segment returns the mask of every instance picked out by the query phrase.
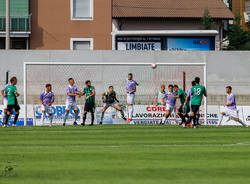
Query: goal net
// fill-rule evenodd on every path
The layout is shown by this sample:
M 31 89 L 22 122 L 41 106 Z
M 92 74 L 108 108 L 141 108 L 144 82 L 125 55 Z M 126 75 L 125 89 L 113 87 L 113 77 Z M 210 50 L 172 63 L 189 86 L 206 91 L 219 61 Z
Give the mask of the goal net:
M 44 122 L 41 121 L 42 112 L 40 100 L 40 95 L 48 83 L 52 85 L 52 90 L 55 95 L 55 101 L 52 107 L 53 119 L 53 124 L 58 125 L 62 125 L 66 106 L 66 88 L 68 85 L 68 78 L 74 78 L 76 86 L 80 89 L 84 89 L 86 80 L 90 80 L 96 91 L 95 104 L 96 102 L 95 117 L 95 123 L 99 123 L 103 104 L 101 96 L 104 92 L 108 91 L 108 87 L 112 85 L 117 94 L 117 98 L 126 115 L 127 109 L 127 95 L 125 90 L 126 86 L 128 73 L 133 73 L 133 79 L 138 83 L 135 100 L 133 119 L 135 124 L 158 124 L 166 109 L 161 105 L 156 107 L 154 104 L 157 92 L 160 91 L 160 85 L 165 84 L 167 92 L 168 84 L 175 84 L 186 91 L 191 87 L 191 83 L 197 75 L 201 80 L 201 84 L 206 85 L 206 65 L 203 63 L 158 63 L 156 69 L 152 69 L 151 63 L 135 63 L 131 64 L 111 63 L 106 64 L 88 63 L 49 63 L 26 62 L 24 65 L 24 108 L 25 119 L 30 118 L 26 114 L 33 114 L 28 112 L 34 110 L 34 125 L 49 125 L 49 121 L 47 115 Z M 103 124 L 121 124 L 126 122 L 121 119 L 119 112 L 111 107 L 105 113 Z M 78 119 L 78 123 L 82 123 L 82 117 L 85 101 L 85 97 L 77 98 L 77 102 L 80 113 Z M 177 98 L 176 109 L 167 122 L 169 124 L 177 124 L 180 120 L 176 113 L 180 103 Z M 201 111 L 200 123 L 205 123 L 206 105 L 206 99 L 203 104 Z M 70 111 L 67 124 L 72 125 L 74 112 Z M 90 114 L 88 114 L 86 124 L 90 123 Z

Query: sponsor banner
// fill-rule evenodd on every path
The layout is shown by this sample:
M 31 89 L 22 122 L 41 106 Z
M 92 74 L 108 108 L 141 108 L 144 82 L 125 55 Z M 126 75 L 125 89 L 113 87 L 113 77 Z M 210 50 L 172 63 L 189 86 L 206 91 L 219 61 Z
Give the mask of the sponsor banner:
M 142 50 L 153 51 L 157 51 L 161 50 L 161 42 L 118 42 L 117 45 L 118 50 Z
M 28 116 L 27 121 L 27 125 L 29 126 L 33 126 L 34 124 L 34 116 L 33 105 L 28 105 L 27 108 L 27 114 Z M 24 105 L 20 105 L 20 112 L 18 120 L 16 124 L 18 126 L 24 126 L 24 115 L 23 108 L 24 110 Z M 4 114 L 4 106 L 2 105 L 0 105 L 0 125 L 2 125 Z M 8 124 L 10 127 L 13 123 L 15 114 L 15 110 L 10 118 Z
M 134 116 L 133 118 L 134 124 L 159 124 L 166 110 L 167 109 L 163 106 L 143 105 L 135 105 L 134 108 Z M 219 122 L 220 112 L 224 111 L 225 107 L 213 106 L 208 106 L 207 113 L 207 125 L 217 125 Z M 238 106 L 239 119 L 240 118 L 245 123 L 250 124 L 250 106 Z M 166 121 L 165 124 L 173 125 L 175 124 L 179 124 L 181 121 L 180 117 L 177 115 L 178 107 L 177 107 L 171 115 Z M 233 120 L 231 120 L 227 117 L 223 117 L 222 125 L 241 125 Z M 199 122 L 200 124 L 204 124 L 204 108 L 205 107 L 201 106 L 200 111 L 200 117 Z
M 53 121 L 53 125 L 62 125 L 66 110 L 66 106 L 64 105 L 53 105 L 52 108 Z M 44 122 L 42 122 L 42 106 L 40 105 L 35 105 L 34 107 L 35 115 L 35 119 L 34 124 L 37 126 L 46 126 L 50 125 L 49 116 L 47 113 L 44 120 Z M 78 111 L 79 113 L 77 118 L 77 122 L 78 124 L 82 123 L 82 118 L 84 110 L 84 105 L 78 105 Z M 70 110 L 68 118 L 66 122 L 66 125 L 73 125 L 73 123 L 75 120 L 75 114 L 73 110 Z M 90 124 L 91 120 L 91 116 L 89 112 L 87 115 L 86 124 Z
M 134 105 L 134 113 L 133 120 L 134 124 L 159 124 L 166 110 L 165 106 L 141 105 Z M 44 124 L 41 119 L 42 114 L 41 105 L 27 105 L 27 112 L 28 113 L 27 124 L 30 126 L 38 126 L 49 125 L 49 119 L 48 114 L 45 118 Z M 105 113 L 103 121 L 103 124 L 125 124 L 125 121 L 121 117 L 120 112 L 110 106 Z M 225 107 L 215 106 L 210 106 L 209 104 L 207 111 L 207 125 L 217 125 L 219 121 L 220 113 L 221 112 L 225 111 Z M 53 121 L 53 125 L 62 125 L 66 106 L 64 105 L 52 105 Z M 239 118 L 249 125 L 250 125 L 250 106 L 238 106 L 238 110 Z M 177 107 L 165 123 L 171 125 L 178 124 L 182 121 L 177 114 Z M 235 121 L 228 118 L 229 117 L 224 117 L 221 125 L 230 125 L 235 126 L 241 125 Z M 17 123 L 18 126 L 24 126 L 24 116 L 23 112 L 24 106 L 20 105 L 21 108 L 18 122 Z M 95 123 L 99 123 L 101 119 L 102 107 L 96 107 L 95 119 Z M 83 113 L 84 105 L 79 105 L 78 108 L 80 112 L 77 119 L 79 125 L 82 121 L 82 117 Z M 70 111 L 68 119 L 65 123 L 72 126 L 74 119 L 74 112 Z M 204 125 L 204 109 L 201 105 L 200 114 L 200 118 L 199 123 Z M 3 120 L 3 105 L 0 105 L 0 125 Z M 86 121 L 86 124 L 90 124 L 91 120 L 90 114 L 88 113 Z M 15 112 L 14 112 L 9 122 L 9 125 L 12 125 L 14 117 Z M 124 111 L 126 118 L 127 116 L 126 107 L 123 107 Z
M 175 38 L 167 38 L 167 44 L 168 50 L 176 50 L 193 51 L 208 51 L 213 49 L 210 49 L 211 40 L 208 38 L 183 38 L 177 37 Z
M 120 113 L 115 108 L 111 107 L 109 107 L 106 111 L 104 115 L 103 122 L 103 124 L 122 124 L 126 123 L 121 117 Z M 102 111 L 103 107 L 97 107 L 96 110 L 96 117 L 98 125 L 100 123 Z M 124 109 L 124 113 L 126 114 L 126 109 Z

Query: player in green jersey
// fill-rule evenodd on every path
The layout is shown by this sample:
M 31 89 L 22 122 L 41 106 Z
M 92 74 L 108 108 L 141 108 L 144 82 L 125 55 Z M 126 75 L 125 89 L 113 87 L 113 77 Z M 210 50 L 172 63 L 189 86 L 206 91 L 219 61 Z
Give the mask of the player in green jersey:
M 16 77 L 12 77 L 10 80 L 11 85 L 7 86 L 4 92 L 4 97 L 5 95 L 8 99 L 7 111 L 7 115 L 5 121 L 5 126 L 8 126 L 8 122 L 9 118 L 13 112 L 13 108 L 14 109 L 16 114 L 15 115 L 14 119 L 13 126 L 16 126 L 16 123 L 18 119 L 20 107 L 18 103 L 17 98 L 19 95 L 19 93 L 18 93 L 15 85 L 17 84 L 17 79 Z
M 84 91 L 80 94 L 82 95 L 86 95 L 85 104 L 84 108 L 83 121 L 81 125 L 85 126 L 86 116 L 87 118 L 87 113 L 90 112 L 91 114 L 91 125 L 95 124 L 94 123 L 95 104 L 95 90 L 94 86 L 91 85 L 91 81 L 89 80 L 88 80 L 85 82 L 86 86 L 83 90 Z
M 119 106 L 119 101 L 117 100 L 116 93 L 113 89 L 113 86 L 109 86 L 109 91 L 102 94 L 102 98 L 104 103 L 104 108 L 103 106 L 102 112 L 100 124 L 102 124 L 104 116 L 105 111 L 110 107 L 112 107 L 119 111 L 121 114 L 122 119 L 127 120 L 125 117 L 124 113 L 120 105 Z
M 200 79 L 201 78 L 197 77 L 195 79 L 195 86 L 192 87 L 191 92 L 192 96 L 191 105 L 191 115 L 189 119 L 186 123 L 186 126 L 189 123 L 193 120 L 194 128 L 197 128 L 198 123 L 198 119 L 197 117 L 199 114 L 199 112 L 201 104 L 203 97 L 203 96 L 207 97 L 207 93 L 205 87 L 201 85 L 200 84 Z
M 185 113 L 186 115 L 189 111 L 189 110 L 188 106 L 183 105 L 185 104 L 185 102 L 186 96 L 185 91 L 181 88 L 178 87 L 178 85 L 174 85 L 174 91 L 177 92 L 177 95 L 173 97 L 175 98 L 179 98 L 180 100 L 181 105 L 180 106 L 178 110 L 178 114 L 180 117 L 182 121 L 180 124 L 181 125 L 186 122 L 186 118 Z
M 189 114 L 190 110 L 191 102 L 192 97 L 191 92 L 193 86 L 195 86 L 195 81 L 192 81 L 192 87 L 188 89 L 184 105 L 184 108 L 188 110 L 184 113 L 184 114 L 186 118 L 189 118 Z M 189 127 L 190 127 L 190 124 L 186 125 Z

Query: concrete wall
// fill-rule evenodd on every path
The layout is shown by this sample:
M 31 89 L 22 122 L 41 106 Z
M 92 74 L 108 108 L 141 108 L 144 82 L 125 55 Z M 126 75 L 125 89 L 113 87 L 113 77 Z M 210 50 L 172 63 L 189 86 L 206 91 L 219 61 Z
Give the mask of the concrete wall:
M 224 104 L 225 96 L 225 86 L 232 85 L 234 92 L 237 96 L 238 100 L 238 104 L 245 105 L 250 105 L 250 52 L 170 52 L 166 51 L 158 52 L 112 51 L 13 51 L 0 51 L 0 61 L 1 65 L 0 70 L 0 81 L 3 86 L 5 79 L 5 71 L 10 70 L 12 76 L 14 75 L 18 77 L 19 81 L 17 87 L 22 95 L 23 85 L 22 81 L 23 77 L 23 62 L 73 62 L 104 63 L 102 62 L 115 63 L 119 62 L 126 63 L 150 63 L 154 62 L 161 63 L 181 63 L 185 62 L 190 63 L 196 63 L 207 62 L 207 72 L 208 104 L 215 105 Z M 21 97 L 19 101 L 23 101 Z M 120 73 L 124 71 L 121 69 Z

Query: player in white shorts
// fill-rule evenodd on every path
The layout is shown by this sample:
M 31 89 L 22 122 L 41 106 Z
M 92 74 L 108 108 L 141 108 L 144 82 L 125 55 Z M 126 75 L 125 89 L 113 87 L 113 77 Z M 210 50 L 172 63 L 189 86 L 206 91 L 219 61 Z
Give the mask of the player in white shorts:
M 232 92 L 232 88 L 231 86 L 227 86 L 226 88 L 227 98 L 227 102 L 224 106 L 226 107 L 224 111 L 222 112 L 221 113 L 221 114 L 218 125 L 216 126 L 220 126 L 222 122 L 224 116 L 228 116 L 230 118 L 227 120 L 233 120 L 237 122 L 246 127 L 248 127 L 248 125 L 244 123 L 243 122 L 243 121 L 239 119 L 238 111 L 236 105 L 235 95 Z
M 69 111 L 72 110 L 74 111 L 75 115 L 74 121 L 73 125 L 77 125 L 77 120 L 79 112 L 77 106 L 76 100 L 76 96 L 80 96 L 80 92 L 77 86 L 74 85 L 75 83 L 73 78 L 69 78 L 68 80 L 69 84 L 66 89 L 66 107 L 63 125 L 64 127 L 66 124 L 66 120 L 68 119 Z
M 161 86 L 161 90 L 156 93 L 155 102 L 155 106 L 162 105 L 163 105 L 163 101 L 162 103 L 165 93 L 166 93 L 165 90 L 165 86 L 163 83 Z
M 7 109 L 8 101 L 7 97 L 4 96 L 4 93 L 5 89 L 11 84 L 5 84 L 3 90 L 1 90 L 1 91 L 3 98 L 4 113 L 2 127 L 5 123 L 5 121 L 7 114 Z
M 173 111 L 175 107 L 176 103 L 176 98 L 173 96 L 177 96 L 177 92 L 173 91 L 173 85 L 169 85 L 168 88 L 168 92 L 164 95 L 163 100 L 163 104 L 165 103 L 164 100 L 165 98 L 166 100 L 166 112 L 163 117 L 160 123 L 161 124 L 165 124 L 166 119 L 169 118 L 169 117 Z
M 133 80 L 133 74 L 131 73 L 129 73 L 128 76 L 126 88 L 127 96 L 128 112 L 128 116 L 127 123 L 131 122 L 132 120 L 134 108 L 133 105 L 134 107 L 134 101 L 135 97 L 136 87 L 138 84 L 137 82 Z
M 40 97 L 40 101 L 42 104 L 42 115 L 41 120 L 42 118 L 42 124 L 44 124 L 44 120 L 46 116 L 46 112 L 49 116 L 50 122 L 50 126 L 52 126 L 53 115 L 52 112 L 52 108 L 51 104 L 52 105 L 54 101 L 54 93 L 50 90 L 52 90 L 52 85 L 50 84 L 46 84 L 46 89 L 41 93 Z

